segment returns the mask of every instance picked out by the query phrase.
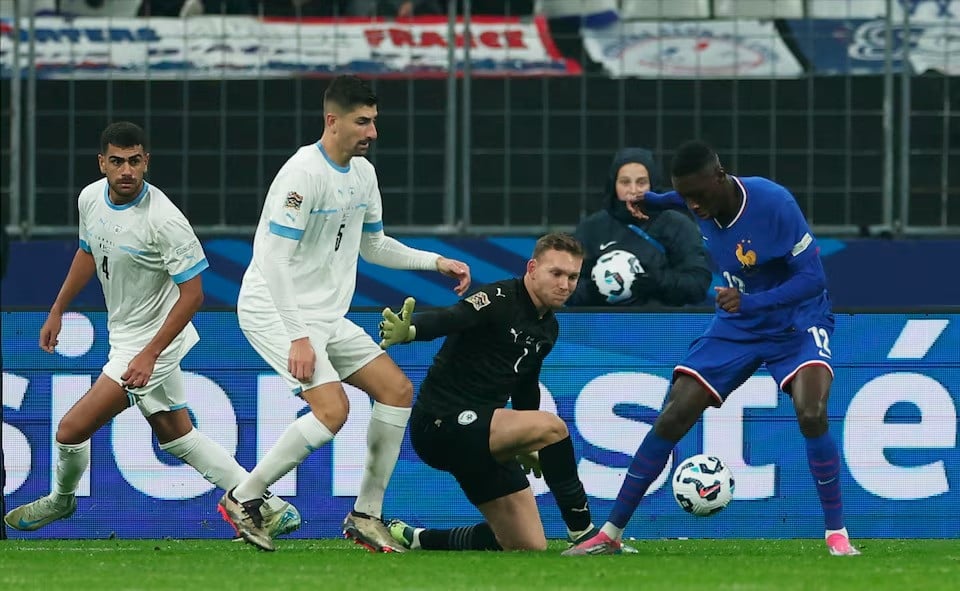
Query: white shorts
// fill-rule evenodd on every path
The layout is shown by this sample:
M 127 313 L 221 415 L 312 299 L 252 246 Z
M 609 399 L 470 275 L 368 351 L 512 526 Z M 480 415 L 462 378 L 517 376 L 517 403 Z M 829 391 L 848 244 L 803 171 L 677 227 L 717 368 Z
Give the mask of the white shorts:
M 158 412 L 179 410 L 187 407 L 186 397 L 182 373 L 179 365 L 181 356 L 169 356 L 166 360 L 162 355 L 155 365 L 153 373 L 144 387 L 127 390 L 130 406 L 136 405 L 146 418 Z M 122 386 L 121 378 L 135 354 L 124 354 L 111 351 L 109 360 L 102 370 L 103 374 Z
M 262 331 L 245 328 L 241 321 L 241 328 L 248 341 L 255 350 L 288 384 L 294 395 L 325 383 L 340 382 L 365 366 L 384 352 L 363 329 L 344 317 L 328 323 L 313 323 L 307 325 L 308 336 L 316 354 L 316 368 L 313 377 L 305 382 L 295 379 L 288 369 L 290 342 L 284 330 Z
M 155 363 L 153 372 L 145 386 L 138 388 L 126 390 L 131 406 L 136 405 L 145 417 L 161 412 L 178 410 L 187 407 L 186 396 L 180 362 L 199 340 L 199 336 L 191 323 L 160 356 Z M 123 387 L 121 377 L 126 371 L 130 362 L 141 351 L 111 348 L 106 365 L 102 368 L 102 373 Z

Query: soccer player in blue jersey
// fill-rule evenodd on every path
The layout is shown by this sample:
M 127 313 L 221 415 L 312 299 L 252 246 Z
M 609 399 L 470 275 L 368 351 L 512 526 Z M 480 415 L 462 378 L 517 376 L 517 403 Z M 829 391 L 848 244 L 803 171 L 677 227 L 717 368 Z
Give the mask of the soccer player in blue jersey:
M 564 555 L 619 554 L 623 531 L 652 482 L 663 470 L 671 451 L 709 406 L 719 406 L 764 363 L 782 390 L 792 397 L 801 432 L 805 440 L 808 460 L 825 517 L 825 542 L 832 555 L 859 555 L 850 542 L 843 520 L 840 481 L 840 459 L 836 444 L 828 431 L 827 402 L 832 379 L 830 340 L 834 326 L 824 271 L 819 257 L 817 244 L 791 192 L 765 177 L 736 177 L 725 172 L 715 151 L 701 141 L 683 143 L 673 160 L 671 173 L 675 191 L 660 195 L 647 192 L 644 204 L 675 208 L 685 205 L 697 216 L 705 243 L 728 286 L 715 288 L 717 313 L 705 333 L 692 343 L 685 358 L 676 366 L 666 404 L 635 455 L 607 522 L 597 535 L 567 550 Z

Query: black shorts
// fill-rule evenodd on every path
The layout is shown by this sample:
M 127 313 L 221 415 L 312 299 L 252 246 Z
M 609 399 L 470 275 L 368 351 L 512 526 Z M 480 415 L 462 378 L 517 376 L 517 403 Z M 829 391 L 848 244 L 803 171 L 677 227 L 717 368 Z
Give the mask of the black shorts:
M 519 463 L 515 459 L 501 464 L 491 455 L 489 443 L 491 423 L 494 409 L 464 410 L 439 417 L 433 416 L 415 405 L 410 420 L 410 439 L 416 454 L 429 466 L 452 474 L 471 503 L 477 506 L 484 503 L 529 488 L 529 483 Z

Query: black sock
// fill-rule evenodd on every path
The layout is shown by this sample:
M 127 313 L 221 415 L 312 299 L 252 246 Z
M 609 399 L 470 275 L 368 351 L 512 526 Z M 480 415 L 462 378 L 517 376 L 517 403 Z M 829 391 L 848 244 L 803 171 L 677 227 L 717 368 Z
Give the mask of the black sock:
M 498 551 L 503 550 L 489 525 L 485 521 L 471 526 L 448 529 L 426 529 L 419 534 L 420 547 L 425 550 L 483 550 Z
M 545 447 L 539 451 L 539 460 L 544 479 L 554 496 L 567 527 L 572 531 L 581 531 L 587 529 L 592 521 L 585 491 L 577 472 L 576 460 L 571 439 L 568 435 L 565 439 Z

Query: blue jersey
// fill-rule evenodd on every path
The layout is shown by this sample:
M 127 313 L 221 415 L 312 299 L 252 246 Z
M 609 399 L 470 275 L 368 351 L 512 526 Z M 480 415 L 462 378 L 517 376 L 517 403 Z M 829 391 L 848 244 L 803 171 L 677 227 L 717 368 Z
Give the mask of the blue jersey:
M 729 313 L 719 309 L 707 334 L 723 338 L 744 339 L 768 336 L 786 336 L 809 330 L 811 326 L 832 326 L 833 322 L 825 277 L 816 241 L 795 199 L 787 189 L 765 177 L 731 177 L 744 196 L 740 210 L 728 226 L 723 227 L 714 219 L 698 220 L 705 244 L 726 283 L 741 292 L 741 311 Z

